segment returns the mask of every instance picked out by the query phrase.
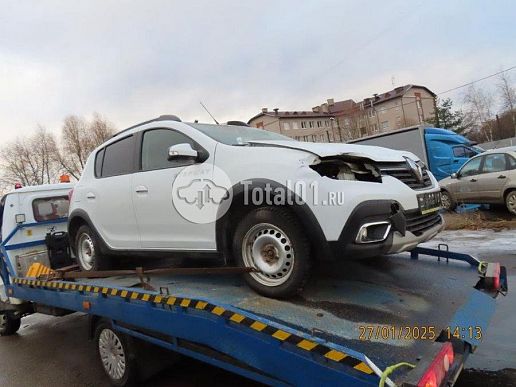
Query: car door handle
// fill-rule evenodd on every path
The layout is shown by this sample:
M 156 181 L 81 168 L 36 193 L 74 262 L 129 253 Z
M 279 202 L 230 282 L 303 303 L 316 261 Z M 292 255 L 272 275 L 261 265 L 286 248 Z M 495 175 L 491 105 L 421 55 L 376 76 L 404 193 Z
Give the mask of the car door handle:
M 472 178 L 470 181 L 471 182 L 477 182 L 477 179 Z
M 89 191 L 86 195 L 86 198 L 89 199 L 95 199 L 96 197 L 96 195 L 94 193 L 90 192 Z
M 498 176 L 498 179 L 504 179 L 507 177 L 505 175 L 502 175 Z
M 148 192 L 148 188 L 147 187 L 142 185 L 143 186 L 137 186 L 135 189 L 136 193 L 146 193 Z

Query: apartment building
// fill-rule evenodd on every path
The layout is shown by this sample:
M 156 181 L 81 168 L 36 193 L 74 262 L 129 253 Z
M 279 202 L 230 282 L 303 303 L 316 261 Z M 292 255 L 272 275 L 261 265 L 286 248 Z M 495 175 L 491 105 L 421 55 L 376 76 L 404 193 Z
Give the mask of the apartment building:
M 340 142 L 344 139 L 340 138 L 334 115 L 327 112 L 317 111 L 317 108 L 310 111 L 280 111 L 276 108 L 271 111 L 264 107 L 261 112 L 253 117 L 248 122 L 249 125 L 255 127 L 278 133 L 301 141 L 320 142 Z
M 376 94 L 359 102 L 350 99 L 336 102 L 332 99 L 328 99 L 327 102 L 313 108 L 314 111 L 325 112 L 334 116 L 343 138 L 347 140 L 389 131 L 425 122 L 433 117 L 435 113 L 435 93 L 423 86 L 408 84 L 380 94 Z
M 421 123 L 434 117 L 435 109 L 435 93 L 424 86 L 408 84 L 380 94 L 376 94 L 359 102 L 350 99 L 341 101 L 336 101 L 329 99 L 321 105 L 313 107 L 311 111 L 280 111 L 276 109 L 270 111 L 266 108 L 248 121 L 249 125 L 282 134 L 303 141 L 326 142 L 345 142 L 349 140 L 378 133 L 385 132 Z

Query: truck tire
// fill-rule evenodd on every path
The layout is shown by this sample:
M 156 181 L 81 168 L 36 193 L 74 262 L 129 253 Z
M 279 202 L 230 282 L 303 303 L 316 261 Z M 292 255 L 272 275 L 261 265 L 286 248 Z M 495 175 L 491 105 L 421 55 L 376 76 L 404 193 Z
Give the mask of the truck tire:
M 285 298 L 290 297 L 301 292 L 310 274 L 311 263 L 310 246 L 308 239 L 297 219 L 288 209 L 279 207 L 263 207 L 251 211 L 240 221 L 235 230 L 233 242 L 233 252 L 238 265 L 242 267 L 252 267 L 258 271 L 244 274 L 245 279 L 249 286 L 259 293 L 268 297 L 279 298 Z
M 76 260 L 82 271 L 95 271 L 109 268 L 108 267 L 107 257 L 102 256 L 100 250 L 100 246 L 98 238 L 95 232 L 87 225 L 82 225 L 78 230 L 76 234 L 75 243 Z
M 97 326 L 95 332 L 95 342 L 100 362 L 112 385 L 120 387 L 138 385 L 138 371 L 133 340 L 130 336 L 125 335 L 113 329 L 110 323 L 105 320 L 101 320 Z
M 0 336 L 9 336 L 15 334 L 19 330 L 21 323 L 21 317 L 17 317 L 12 315 L 12 313 L 4 312 L 0 314 Z
M 443 208 L 449 211 L 454 211 L 457 205 L 453 198 L 452 197 L 448 191 L 442 190 L 441 193 L 441 200 Z
M 513 215 L 516 215 L 516 190 L 511 190 L 506 194 L 505 198 L 505 202 L 507 210 Z

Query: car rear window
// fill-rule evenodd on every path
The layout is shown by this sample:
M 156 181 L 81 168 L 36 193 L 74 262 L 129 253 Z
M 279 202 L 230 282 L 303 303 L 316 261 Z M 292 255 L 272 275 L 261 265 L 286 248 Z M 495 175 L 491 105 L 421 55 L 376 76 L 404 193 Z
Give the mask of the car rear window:
M 34 218 L 36 222 L 40 222 L 59 219 L 65 218 L 68 216 L 69 204 L 69 200 L 67 196 L 56 196 L 52 197 L 40 198 L 33 200 L 32 205 Z

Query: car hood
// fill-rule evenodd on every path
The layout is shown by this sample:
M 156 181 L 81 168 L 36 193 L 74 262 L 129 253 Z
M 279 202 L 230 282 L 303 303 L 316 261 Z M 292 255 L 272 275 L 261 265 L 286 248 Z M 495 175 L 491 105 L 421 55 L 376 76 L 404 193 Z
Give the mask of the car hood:
M 451 184 L 453 179 L 451 177 L 447 177 L 443 179 L 442 178 L 439 182 L 439 185 L 442 187 L 447 186 Z
M 273 141 L 261 140 L 259 141 L 249 141 L 250 144 L 258 145 L 280 147 L 305 151 L 321 157 L 326 157 L 344 155 L 368 158 L 374 161 L 383 162 L 396 162 L 405 161 L 405 157 L 409 157 L 416 161 L 420 159 L 417 156 L 410 152 L 389 149 L 381 147 L 365 145 L 346 144 L 342 143 L 316 143 L 310 142 L 286 141 Z

